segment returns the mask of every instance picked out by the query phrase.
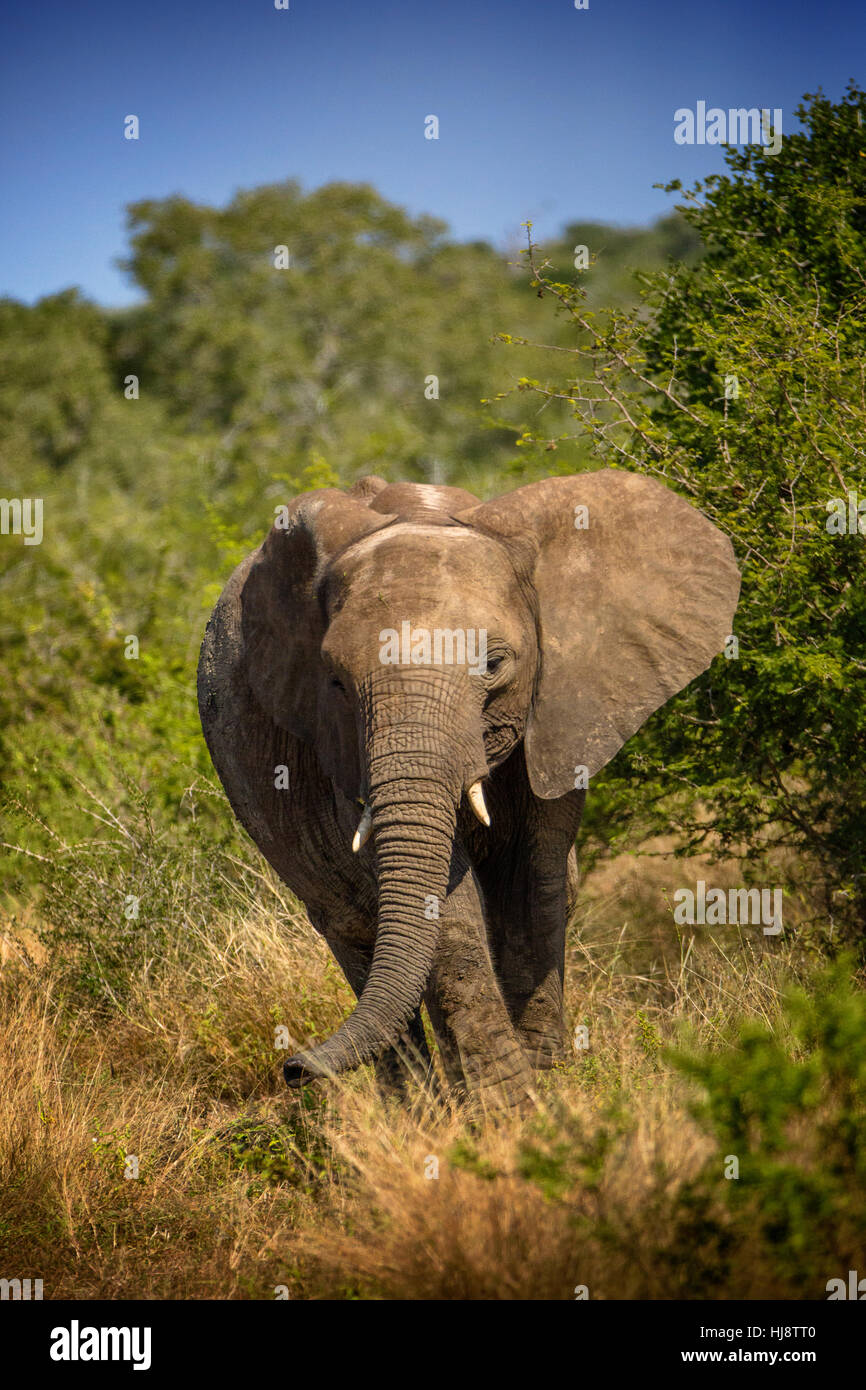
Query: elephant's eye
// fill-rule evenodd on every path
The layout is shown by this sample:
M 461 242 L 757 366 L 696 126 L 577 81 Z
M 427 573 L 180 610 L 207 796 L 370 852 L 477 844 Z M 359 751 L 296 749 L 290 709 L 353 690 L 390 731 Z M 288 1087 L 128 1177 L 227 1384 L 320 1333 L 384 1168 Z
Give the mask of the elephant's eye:
M 331 678 L 331 686 L 344 694 L 346 693 L 345 686 L 337 676 Z
M 492 651 L 487 655 L 486 668 L 484 674 L 490 679 L 497 683 L 502 681 L 508 674 L 510 659 L 512 654 L 509 650 L 500 648 Z

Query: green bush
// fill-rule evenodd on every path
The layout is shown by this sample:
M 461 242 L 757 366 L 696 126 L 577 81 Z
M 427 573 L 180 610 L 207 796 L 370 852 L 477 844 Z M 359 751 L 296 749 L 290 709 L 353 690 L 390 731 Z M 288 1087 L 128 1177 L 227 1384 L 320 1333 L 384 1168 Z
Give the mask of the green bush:
M 683 854 L 708 847 L 741 857 L 745 874 L 766 874 L 758 862 L 772 848 L 775 862 L 801 865 L 800 880 L 816 902 L 815 915 L 840 936 L 863 938 L 866 924 L 866 766 L 861 755 L 866 735 L 866 468 L 863 362 L 866 352 L 866 223 L 865 94 L 852 85 L 838 104 L 816 95 L 797 111 L 803 130 L 786 135 L 776 158 L 759 145 L 727 151 L 728 175 L 711 177 L 687 195 L 682 212 L 707 249 L 701 259 L 646 277 L 642 306 L 603 314 L 588 308 L 579 284 L 558 280 L 531 246 L 532 284 L 556 302 L 572 327 L 570 359 L 559 350 L 548 381 L 525 379 L 516 387 L 551 402 L 567 398 L 580 429 L 558 435 L 538 412 L 520 440 L 538 471 L 575 471 L 589 438 L 594 462 L 643 471 L 681 492 L 732 537 L 744 582 L 733 634 L 738 645 L 653 718 L 597 780 L 583 834 L 609 844 L 620 834 L 675 834 Z
M 716 1151 L 697 1176 L 678 1192 L 673 1211 L 676 1240 L 671 1251 L 703 1249 L 704 1277 L 751 1285 L 763 1278 L 766 1295 L 823 1298 L 828 1281 L 855 1268 L 866 1274 L 866 1147 L 863 1143 L 863 1118 L 866 1113 L 866 995 L 854 984 L 844 961 L 817 978 L 813 994 L 793 990 L 785 1001 L 790 1041 L 755 1023 L 745 1023 L 730 1045 L 716 1052 L 672 1051 L 668 1060 L 702 1090 L 693 1112 L 716 1143 Z
M 629 1162 L 623 1141 L 634 1135 L 636 1094 L 614 1096 L 592 1126 L 562 1099 L 554 1099 L 532 1122 L 518 1154 L 517 1173 L 540 1189 L 581 1243 L 604 1255 L 608 1271 L 619 1262 L 632 1297 L 693 1298 L 825 1298 L 829 1280 L 846 1277 L 852 1268 L 866 1275 L 866 1148 L 863 1144 L 863 1117 L 866 1112 L 866 998 L 844 960 L 816 975 L 813 994 L 798 987 L 787 995 L 774 1029 L 745 1020 L 725 1043 L 712 1049 L 685 1046 L 663 1050 L 660 1061 L 689 1082 L 691 1113 L 707 1138 L 708 1155 L 686 1179 L 658 1158 L 644 1199 L 636 1207 L 628 1184 L 621 1186 L 623 1164 Z M 453 1164 L 491 1179 L 501 1175 L 474 1151 L 463 1149 L 451 1156 Z

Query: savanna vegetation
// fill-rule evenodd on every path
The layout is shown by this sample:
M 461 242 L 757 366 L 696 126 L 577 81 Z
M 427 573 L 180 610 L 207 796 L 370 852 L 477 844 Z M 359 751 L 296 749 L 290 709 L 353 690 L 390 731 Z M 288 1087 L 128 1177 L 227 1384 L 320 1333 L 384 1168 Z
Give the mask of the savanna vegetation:
M 445 1298 L 825 1298 L 827 1281 L 866 1268 L 866 996 L 863 992 L 866 605 L 864 587 L 866 384 L 866 95 L 852 86 L 838 102 L 809 96 L 776 158 L 756 146 L 728 153 L 728 172 L 680 195 L 680 210 L 642 232 L 573 223 L 554 244 L 503 252 L 454 242 L 441 222 L 408 216 L 368 187 L 275 185 L 240 194 L 222 210 L 174 198 L 130 207 L 128 269 L 142 296 L 132 308 L 109 312 L 70 289 L 32 305 L 0 301 L 0 495 L 44 500 L 44 540 L 0 535 L 2 874 L 0 878 L 0 1275 L 43 1278 L 46 1297 Z M 415 1099 L 406 1109 L 379 1097 L 367 1068 L 333 1086 L 286 1094 L 279 1050 L 328 1036 L 352 1004 L 336 963 L 234 822 L 200 737 L 193 676 L 204 621 L 232 565 L 259 541 L 281 502 L 308 488 L 364 475 L 455 482 L 486 497 L 542 475 L 606 465 L 645 470 L 683 492 L 732 537 L 743 572 L 743 595 L 728 655 L 653 719 L 593 784 L 579 851 L 586 881 L 568 940 L 568 1005 L 576 1042 L 573 1061 L 542 1078 L 534 1113 L 506 1124 Z M 783 885 L 785 928 L 677 925 L 671 895 L 701 878 L 720 886 Z

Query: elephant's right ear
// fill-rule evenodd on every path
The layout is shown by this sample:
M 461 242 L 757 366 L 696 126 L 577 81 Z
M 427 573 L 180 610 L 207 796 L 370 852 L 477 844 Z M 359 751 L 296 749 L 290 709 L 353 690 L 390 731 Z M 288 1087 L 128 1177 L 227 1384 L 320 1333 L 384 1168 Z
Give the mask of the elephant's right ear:
M 325 616 L 318 597 L 318 584 L 328 559 L 365 535 L 390 523 L 394 518 L 369 510 L 370 497 L 353 497 L 330 487 L 299 496 L 282 514 L 253 558 L 241 592 L 241 628 L 246 676 L 256 700 L 277 726 L 308 742 L 315 737 Z

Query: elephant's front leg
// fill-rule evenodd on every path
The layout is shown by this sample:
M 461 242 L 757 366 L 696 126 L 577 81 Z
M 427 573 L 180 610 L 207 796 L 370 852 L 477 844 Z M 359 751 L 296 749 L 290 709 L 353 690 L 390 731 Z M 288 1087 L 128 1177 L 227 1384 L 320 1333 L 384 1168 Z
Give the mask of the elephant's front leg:
M 439 1044 L 444 1070 L 451 1085 L 464 1092 L 484 1110 L 520 1109 L 532 1095 L 531 1067 L 500 990 L 490 956 L 479 894 L 467 861 L 456 848 L 448 897 L 440 909 L 438 945 L 425 1001 Z
M 498 796 L 494 780 L 489 801 L 494 826 L 498 810 L 502 835 L 477 866 L 477 874 L 484 893 L 491 952 L 508 1011 L 534 1067 L 545 1069 L 566 1058 L 566 1041 L 563 1003 L 565 936 L 568 917 L 575 901 L 577 872 L 573 847 L 583 807 L 584 793 L 576 792 L 556 800 L 543 801 L 533 796 L 523 773 L 516 787 L 503 785 Z

